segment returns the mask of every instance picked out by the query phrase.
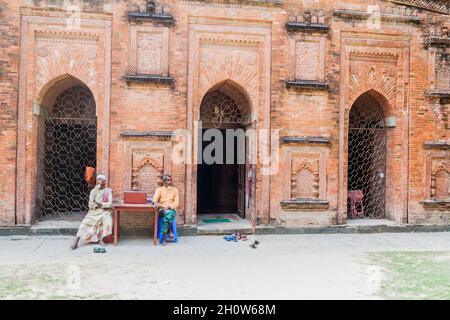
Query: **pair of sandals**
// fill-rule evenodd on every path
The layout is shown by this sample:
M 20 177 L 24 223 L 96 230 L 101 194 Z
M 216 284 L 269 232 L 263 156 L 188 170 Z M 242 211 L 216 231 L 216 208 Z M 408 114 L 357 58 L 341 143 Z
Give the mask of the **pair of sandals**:
M 106 253 L 106 249 L 103 247 L 97 247 L 93 249 L 94 253 Z
M 228 236 L 224 236 L 224 239 L 227 241 L 231 241 L 238 242 L 238 240 L 247 241 L 248 239 L 247 235 L 244 233 L 242 233 L 242 234 L 238 232 Z
M 175 242 L 175 235 L 173 233 L 169 232 L 166 236 L 166 242 Z
M 257 245 L 258 245 L 261 243 L 257 240 L 255 240 L 254 243 L 250 244 L 250 247 L 254 249 L 257 249 Z
M 230 241 L 238 242 L 238 240 L 236 236 L 234 235 L 230 235 L 222 237 L 225 239 L 223 240 Z

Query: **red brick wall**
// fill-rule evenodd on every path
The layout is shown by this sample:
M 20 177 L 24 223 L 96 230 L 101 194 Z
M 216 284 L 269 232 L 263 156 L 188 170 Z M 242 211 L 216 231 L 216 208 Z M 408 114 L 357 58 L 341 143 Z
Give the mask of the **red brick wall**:
M 0 165 L 0 225 L 15 225 L 15 182 L 16 144 L 17 107 L 18 91 L 19 55 L 19 40 L 20 28 L 18 2 L 1 0 L 0 3 L 0 152 L 1 156 Z
M 435 119 L 434 103 L 423 95 L 428 88 L 428 51 L 424 49 L 423 38 L 425 27 L 395 23 L 383 24 L 380 30 L 370 30 L 362 23 L 351 24 L 331 18 L 335 5 L 334 1 L 300 1 L 288 0 L 279 9 L 269 8 L 266 4 L 243 8 L 213 4 L 175 1 L 163 1 L 171 6 L 171 12 L 175 18 L 175 24 L 169 30 L 169 73 L 175 80 L 175 87 L 150 84 L 138 84 L 128 85 L 122 77 L 128 72 L 131 51 L 130 46 L 130 24 L 126 17 L 130 2 L 122 1 L 112 1 L 112 6 L 103 8 L 100 2 L 88 1 L 93 4 L 91 16 L 101 15 L 101 19 L 112 19 L 111 104 L 109 167 L 110 184 L 116 195 L 120 196 L 124 190 L 129 189 L 127 165 L 131 159 L 126 149 L 133 144 L 157 144 L 165 146 L 171 142 L 156 142 L 148 138 L 130 140 L 119 135 L 123 131 L 171 131 L 187 127 L 189 51 L 189 17 L 214 17 L 225 22 L 239 20 L 241 25 L 266 22 L 271 24 L 271 61 L 265 61 L 270 67 L 270 115 L 271 129 L 280 129 L 280 136 L 328 136 L 331 144 L 319 147 L 326 152 L 326 198 L 329 202 L 329 209 L 318 212 L 284 212 L 279 204 L 285 197 L 284 190 L 286 165 L 283 157 L 288 146 L 280 146 L 281 161 L 280 173 L 270 177 L 269 202 L 260 205 L 258 215 L 263 218 L 263 210 L 270 210 L 269 218 L 281 223 L 326 224 L 346 221 L 342 213 L 338 218 L 340 181 L 339 171 L 340 159 L 346 159 L 346 146 L 340 146 L 340 119 L 341 97 L 347 94 L 348 88 L 344 75 L 349 69 L 348 61 L 341 65 L 344 49 L 343 34 L 356 31 L 367 36 L 365 40 L 409 36 L 409 65 L 405 60 L 398 73 L 401 92 L 397 96 L 392 112 L 397 118 L 397 128 L 389 132 L 388 153 L 389 192 L 387 197 L 389 218 L 406 223 L 405 213 L 408 205 L 410 222 L 423 222 L 434 214 L 425 211 L 419 202 L 425 199 L 425 169 L 426 155 L 422 142 L 448 138 L 448 130 L 438 132 Z M 18 92 L 19 54 L 19 6 L 14 0 L 0 0 L 1 7 L 0 18 L 0 70 L 0 149 L 4 156 L 0 161 L 0 224 L 14 224 L 15 190 L 16 121 Z M 330 33 L 326 36 L 325 73 L 330 87 L 329 91 L 298 91 L 286 89 L 283 82 L 288 78 L 289 38 L 284 26 L 289 16 L 302 12 L 306 8 L 322 10 L 330 24 Z M 180 189 L 181 207 L 179 211 L 179 223 L 185 222 L 185 211 L 187 173 L 185 165 L 172 165 L 164 171 L 171 171 L 174 179 L 174 184 Z M 149 217 L 139 216 L 130 220 L 126 224 L 149 225 Z M 360 0 L 350 0 L 341 2 L 367 5 L 368 1 Z M 100 80 L 93 91 L 103 92 Z M 348 113 L 352 101 L 345 101 L 345 109 Z M 104 63 L 103 56 L 99 56 L 97 60 L 99 67 Z M 420 16 L 426 20 L 429 13 L 421 11 Z M 398 42 L 393 40 L 386 45 L 396 46 Z M 258 187 L 262 186 L 262 178 L 258 176 Z M 258 202 L 262 197 L 262 191 L 258 190 Z M 450 23 L 450 18 L 439 15 Z M 404 160 L 409 154 L 409 164 Z M 33 187 L 30 181 L 28 187 L 32 191 Z M 259 88 L 262 96 L 265 88 Z M 28 173 L 35 168 L 27 167 Z M 40 11 L 41 15 L 51 14 Z M 374 45 L 369 51 L 378 48 Z M 407 121 L 409 117 L 409 136 Z

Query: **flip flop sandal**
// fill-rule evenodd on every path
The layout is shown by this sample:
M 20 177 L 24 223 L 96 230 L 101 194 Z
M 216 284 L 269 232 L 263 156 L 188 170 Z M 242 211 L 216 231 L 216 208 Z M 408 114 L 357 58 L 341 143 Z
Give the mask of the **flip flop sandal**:
M 255 245 L 259 245 L 261 243 L 257 240 L 255 240 L 254 243 Z
M 257 247 L 254 243 L 250 245 L 251 248 L 256 249 L 257 249 Z
M 248 240 L 247 235 L 242 235 L 241 238 L 242 241 L 247 241 Z
M 99 253 L 106 253 L 106 249 L 104 248 L 100 248 Z
M 100 253 L 100 248 L 97 247 L 93 249 L 93 252 L 96 253 Z
M 224 236 L 224 240 L 229 241 L 235 241 L 236 239 L 236 237 L 232 235 L 230 236 Z

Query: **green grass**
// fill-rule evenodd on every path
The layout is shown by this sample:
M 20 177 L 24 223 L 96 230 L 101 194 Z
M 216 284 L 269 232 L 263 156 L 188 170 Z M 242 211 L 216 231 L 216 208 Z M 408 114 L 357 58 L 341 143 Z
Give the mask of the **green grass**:
M 0 300 L 8 299 L 21 300 L 37 299 L 48 300 L 63 300 L 72 299 L 76 300 L 85 299 L 103 300 L 108 299 L 116 299 L 118 295 L 112 294 L 103 294 L 91 291 L 87 292 L 83 291 L 79 292 L 74 292 L 67 289 L 67 265 L 61 264 L 22 264 L 11 266 L 0 266 Z
M 369 260 L 374 264 L 378 266 L 384 271 L 385 275 L 382 281 L 380 289 L 377 294 L 380 297 L 386 299 L 423 299 L 450 300 L 450 252 L 378 252 L 369 254 Z

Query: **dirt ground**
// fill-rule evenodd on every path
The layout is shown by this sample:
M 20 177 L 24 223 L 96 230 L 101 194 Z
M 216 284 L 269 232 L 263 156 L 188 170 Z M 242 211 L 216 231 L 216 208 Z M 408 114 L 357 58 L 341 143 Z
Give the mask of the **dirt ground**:
M 122 239 L 117 247 L 109 245 L 105 254 L 93 253 L 94 245 L 85 245 L 74 251 L 68 250 L 73 238 L 67 237 L 0 237 L 0 299 L 275 299 L 450 299 L 450 233 L 401 233 L 395 234 L 311 235 L 275 235 L 251 236 L 247 242 L 227 242 L 220 236 L 180 237 L 179 243 L 153 247 L 151 239 Z M 248 246 L 255 238 L 261 242 L 255 250 Z

